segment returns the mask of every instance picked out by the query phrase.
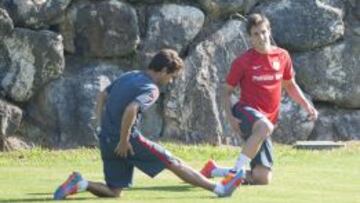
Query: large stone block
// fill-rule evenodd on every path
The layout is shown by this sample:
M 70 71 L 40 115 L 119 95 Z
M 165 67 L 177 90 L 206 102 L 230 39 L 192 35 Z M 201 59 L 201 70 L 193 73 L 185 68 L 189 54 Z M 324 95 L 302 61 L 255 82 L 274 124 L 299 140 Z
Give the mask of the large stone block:
M 0 50 L 3 54 L 4 61 L 0 65 L 0 75 L 2 91 L 13 100 L 19 102 L 23 102 L 27 101 L 41 88 L 50 81 L 59 77 L 63 72 L 65 65 L 63 50 L 62 37 L 59 35 L 50 31 L 35 31 L 19 28 L 15 28 L 13 34 L 5 38 L 0 44 Z
M 63 35 L 64 39 L 65 50 L 69 53 L 93 57 L 112 57 L 123 56 L 128 54 L 134 52 L 140 41 L 139 36 L 138 22 L 135 9 L 129 5 L 120 1 L 80 1 L 73 4 L 68 10 L 65 18 L 60 25 L 60 33 Z
M 261 12 L 268 16 L 271 22 L 273 35 L 277 43 L 282 46 L 294 51 L 302 51 L 325 46 L 335 42 L 343 36 L 345 28 L 343 20 L 344 11 L 338 8 L 333 7 L 318 0 L 305 0 L 301 1 L 295 0 L 275 0 L 273 1 L 266 1 L 258 6 L 255 10 L 257 12 Z

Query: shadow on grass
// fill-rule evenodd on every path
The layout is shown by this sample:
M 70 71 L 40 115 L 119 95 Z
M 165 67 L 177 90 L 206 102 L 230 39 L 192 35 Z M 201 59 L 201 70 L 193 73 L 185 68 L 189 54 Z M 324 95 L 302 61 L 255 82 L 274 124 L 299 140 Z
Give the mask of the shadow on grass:
M 127 189 L 129 191 L 160 191 L 177 192 L 181 192 L 188 191 L 194 188 L 194 186 L 188 185 L 184 185 L 176 186 L 172 185 L 170 186 L 159 186 L 141 187 L 135 187 Z
M 128 192 L 135 191 L 155 191 L 174 192 L 185 192 L 190 191 L 195 188 L 194 186 L 190 185 L 179 185 L 177 186 L 171 185 L 167 186 L 160 186 L 140 187 L 135 187 L 127 189 Z M 210 195 L 195 196 L 191 196 L 191 199 L 216 199 L 218 198 L 214 195 L 208 194 Z M 163 200 L 168 199 L 170 198 L 168 197 L 147 197 L 148 200 L 152 199 L 155 200 Z M 169 199 L 190 199 L 189 198 L 189 196 L 183 195 L 185 196 L 179 197 L 173 197 Z
M 27 195 L 36 196 L 51 196 L 54 194 L 49 192 L 45 192 L 43 193 L 27 193 Z

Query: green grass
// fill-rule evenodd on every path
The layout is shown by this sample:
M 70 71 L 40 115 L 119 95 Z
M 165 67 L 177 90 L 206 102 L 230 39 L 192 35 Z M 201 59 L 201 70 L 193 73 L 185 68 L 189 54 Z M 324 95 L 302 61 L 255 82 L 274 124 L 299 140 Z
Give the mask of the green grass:
M 97 198 L 88 193 L 82 193 L 69 198 L 67 202 L 178 202 L 185 203 L 217 202 L 276 203 L 280 202 L 293 203 L 304 203 L 313 202 L 320 203 L 343 202 L 360 203 L 360 143 L 348 143 L 346 148 L 327 151 L 314 151 L 296 150 L 284 145 L 275 145 L 276 162 L 274 168 L 274 178 L 272 184 L 268 186 L 243 186 L 235 192 L 231 198 L 217 198 L 211 193 L 202 189 L 193 187 L 183 182 L 167 171 L 162 173 L 154 179 L 149 178 L 137 170 L 134 179 L 134 187 L 125 191 L 122 199 L 105 199 Z M 5 202 L 52 202 L 52 191 L 74 170 L 80 171 L 88 179 L 98 181 L 103 180 L 101 160 L 97 149 L 84 149 L 61 151 L 52 151 L 36 148 L 38 149 L 6 153 L 0 153 L 0 203 Z M 240 149 L 232 147 L 189 146 L 165 143 L 166 148 L 198 170 L 210 156 L 220 163 L 229 166 L 233 164 Z

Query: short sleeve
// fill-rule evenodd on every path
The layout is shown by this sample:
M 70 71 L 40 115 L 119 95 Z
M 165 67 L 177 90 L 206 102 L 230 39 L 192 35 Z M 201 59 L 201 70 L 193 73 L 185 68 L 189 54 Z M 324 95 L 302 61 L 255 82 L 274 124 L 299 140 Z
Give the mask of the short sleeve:
M 113 87 L 119 80 L 119 78 L 118 78 L 109 85 L 105 88 L 106 92 L 109 94 L 111 91 Z
M 108 94 L 110 93 L 113 86 L 113 83 L 112 83 L 105 88 L 105 89 Z
M 285 62 L 285 66 L 283 75 L 283 79 L 285 80 L 289 80 L 293 78 L 295 74 L 293 67 L 292 61 L 291 58 L 288 53 L 286 53 Z
M 135 101 L 139 104 L 140 110 L 140 111 L 144 111 L 154 104 L 158 98 L 159 96 L 159 89 L 154 85 L 155 86 L 150 86 L 145 89 L 140 95 L 135 98 Z
M 226 80 L 227 84 L 233 86 L 233 87 L 237 86 L 240 82 L 244 74 L 244 72 L 240 70 L 245 67 L 242 64 L 240 59 L 235 59 L 237 60 L 234 60 L 231 66 L 230 72 L 228 74 Z

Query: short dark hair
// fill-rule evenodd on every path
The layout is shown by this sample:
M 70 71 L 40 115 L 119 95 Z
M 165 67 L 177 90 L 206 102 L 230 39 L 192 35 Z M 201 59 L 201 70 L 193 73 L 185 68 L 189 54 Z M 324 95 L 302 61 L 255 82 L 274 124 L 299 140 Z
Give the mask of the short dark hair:
M 165 67 L 167 73 L 173 73 L 179 71 L 184 68 L 184 64 L 182 59 L 181 59 L 176 51 L 171 49 L 162 49 L 153 57 L 148 67 L 148 69 L 158 72 L 162 71 Z
M 251 35 L 251 29 L 253 26 L 257 26 L 263 24 L 265 24 L 269 29 L 270 31 L 270 22 L 266 16 L 262 14 L 257 13 L 253 13 L 247 17 L 247 24 L 246 29 L 249 35 L 250 33 Z

